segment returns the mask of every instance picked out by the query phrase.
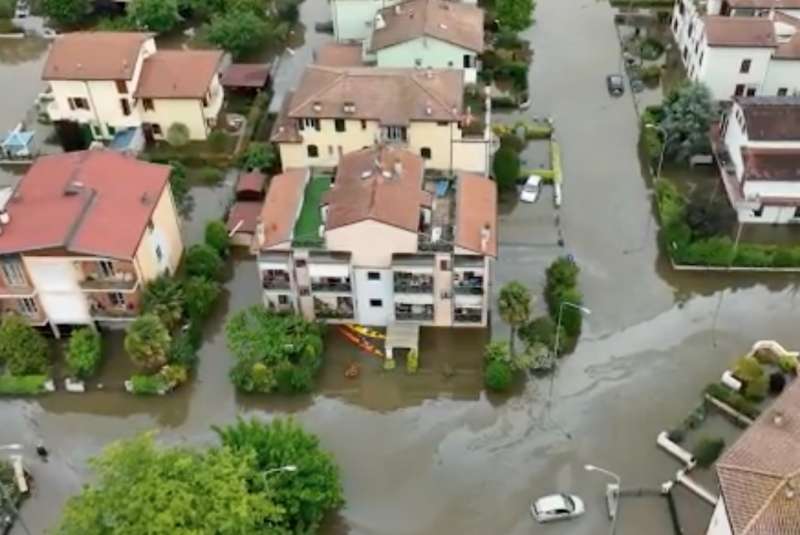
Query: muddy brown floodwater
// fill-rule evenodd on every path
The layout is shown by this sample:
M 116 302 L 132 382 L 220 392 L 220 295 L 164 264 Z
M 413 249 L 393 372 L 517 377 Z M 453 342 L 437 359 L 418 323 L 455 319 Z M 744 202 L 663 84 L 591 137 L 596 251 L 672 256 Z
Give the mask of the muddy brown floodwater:
M 655 448 L 655 435 L 682 417 L 698 400 L 698 391 L 757 338 L 775 338 L 789 347 L 799 347 L 796 276 L 676 274 L 658 254 L 648 191 L 636 153 L 636 118 L 630 98 L 609 99 L 603 81 L 619 62 L 611 8 L 593 0 L 539 0 L 536 24 L 528 33 L 536 52 L 531 78 L 534 115 L 554 116 L 562 147 L 566 180 L 560 222 L 567 248 L 559 248 L 548 192 L 534 206 L 504 203 L 500 224 L 501 245 L 496 288 L 505 280 L 520 279 L 540 293 L 544 268 L 557 254 L 572 252 L 582 268 L 581 285 L 591 311 L 578 350 L 563 361 L 548 405 L 549 380 L 533 378 L 507 398 L 488 397 L 481 389 L 480 352 L 489 334 L 477 331 L 423 331 L 420 375 L 408 378 L 401 370 L 384 373 L 376 361 L 343 342 L 334 330 L 329 333 L 326 363 L 315 395 L 292 398 L 238 396 L 226 378 L 231 360 L 224 343 L 223 318 L 229 313 L 259 301 L 255 261 L 237 259 L 223 301 L 208 327 L 195 381 L 166 398 L 135 398 L 113 388 L 113 377 L 124 377 L 126 363 L 119 353 L 106 363 L 107 389 L 81 396 L 59 393 L 33 400 L 4 400 L 0 406 L 0 443 L 45 441 L 53 455 L 44 465 L 29 456 L 37 487 L 22 511 L 33 533 L 40 534 L 56 525 L 65 500 L 91 476 L 85 462 L 111 441 L 155 428 L 163 441 L 205 444 L 214 441 L 208 426 L 229 422 L 239 414 L 269 418 L 291 414 L 317 435 L 341 465 L 347 505 L 324 526 L 325 534 L 549 534 L 596 535 L 608 529 L 603 500 L 604 479 L 581 469 L 588 462 L 619 472 L 625 487 L 654 487 L 673 475 L 679 465 Z M 621 535 L 671 535 L 666 504 L 658 498 L 625 498 L 617 531 Z M 527 509 L 532 496 L 568 490 L 584 496 L 588 510 L 584 519 L 548 526 L 534 524 Z M 185 231 L 192 240 L 199 237 L 205 215 L 213 215 L 227 191 L 224 187 L 195 189 L 197 207 Z M 35 94 L 41 56 L 0 69 L 0 82 Z M 701 534 L 711 508 L 678 489 L 678 506 L 687 534 Z M 17 108 L 28 101 L 13 94 L 15 105 L 0 99 L 0 126 L 13 124 Z M 354 359 L 363 366 L 360 378 L 344 380 L 342 369 Z M 322 18 L 323 3 L 304 6 L 303 16 Z M 495 320 L 493 334 L 507 336 L 507 327 Z M 119 339 L 108 337 L 112 352 Z

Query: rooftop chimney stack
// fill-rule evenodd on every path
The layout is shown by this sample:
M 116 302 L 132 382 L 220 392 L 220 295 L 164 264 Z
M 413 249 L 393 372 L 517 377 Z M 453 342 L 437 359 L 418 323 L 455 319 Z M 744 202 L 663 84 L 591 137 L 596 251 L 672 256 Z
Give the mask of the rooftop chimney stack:
M 484 254 L 488 251 L 488 246 L 491 235 L 491 229 L 488 223 L 482 227 L 481 232 L 481 250 Z

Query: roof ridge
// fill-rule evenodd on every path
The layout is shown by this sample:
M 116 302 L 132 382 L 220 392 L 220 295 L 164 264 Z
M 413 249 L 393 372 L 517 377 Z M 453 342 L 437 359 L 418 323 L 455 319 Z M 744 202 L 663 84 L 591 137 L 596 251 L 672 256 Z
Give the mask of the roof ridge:
M 777 494 L 786 485 L 786 481 L 782 480 L 780 484 L 776 486 L 775 490 L 771 493 L 767 499 L 765 499 L 762 505 L 759 509 L 751 518 L 745 526 L 742 531 L 741 535 L 748 535 L 756 522 L 770 505 Z
M 318 68 L 324 71 L 339 74 L 331 82 L 312 94 L 306 99 L 288 111 L 288 115 L 293 115 L 299 109 L 313 101 L 314 98 L 336 86 L 342 80 L 347 77 L 347 71 L 326 68 L 321 66 L 319 67 L 311 65 L 310 68 Z
M 445 102 L 440 98 L 440 96 L 435 94 L 427 88 L 418 80 L 416 76 L 416 72 L 412 71 L 409 77 L 427 94 L 445 108 L 448 113 L 454 116 L 458 119 L 460 119 L 459 115 L 451 112 L 451 107 Z

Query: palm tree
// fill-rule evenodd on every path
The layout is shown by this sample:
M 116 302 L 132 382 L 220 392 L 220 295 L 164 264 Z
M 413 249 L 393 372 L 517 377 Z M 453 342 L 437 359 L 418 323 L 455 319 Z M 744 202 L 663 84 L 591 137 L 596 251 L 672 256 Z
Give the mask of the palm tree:
M 180 322 L 183 315 L 184 299 L 183 290 L 179 281 L 167 275 L 162 275 L 147 284 L 143 296 L 143 312 L 155 314 L 164 324 L 168 330 L 174 329 Z
M 129 327 L 124 342 L 124 347 L 134 364 L 150 371 L 156 371 L 167 362 L 167 354 L 171 340 L 169 332 L 157 315 L 150 313 L 138 317 Z
M 528 288 L 518 281 L 511 281 L 503 286 L 500 291 L 498 302 L 499 313 L 503 320 L 508 323 L 511 329 L 510 350 L 512 356 L 515 355 L 515 342 L 517 329 L 527 322 L 529 319 L 531 311 L 532 297 Z

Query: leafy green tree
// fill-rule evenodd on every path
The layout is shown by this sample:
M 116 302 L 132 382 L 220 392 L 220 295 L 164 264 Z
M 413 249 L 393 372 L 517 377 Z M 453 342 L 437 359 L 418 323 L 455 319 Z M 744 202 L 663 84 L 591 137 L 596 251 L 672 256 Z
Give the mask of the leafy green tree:
M 227 144 L 228 136 L 223 130 L 219 129 L 214 129 L 209 133 L 208 137 L 207 142 L 212 151 L 217 152 L 223 152 L 225 149 Z
M 484 372 L 484 383 L 487 388 L 496 392 L 503 392 L 509 389 L 513 380 L 513 374 L 511 366 L 508 362 L 497 360 L 492 360 L 486 366 Z
M 90 12 L 92 3 L 90 0 L 42 0 L 41 8 L 45 15 L 60 25 L 67 26 L 72 26 L 77 24 L 83 20 Z
M 226 324 L 226 335 L 228 347 L 236 359 L 230 374 L 232 380 L 237 387 L 246 392 L 270 392 L 276 390 L 288 393 L 309 391 L 313 386 L 313 377 L 320 367 L 323 344 L 321 327 L 315 323 L 309 322 L 297 315 L 277 314 L 257 305 L 233 314 Z
M 189 277 L 183 284 L 183 291 L 185 299 L 185 311 L 187 316 L 194 321 L 200 321 L 209 315 L 221 291 L 221 288 L 218 282 L 201 277 Z
M 0 327 L 0 363 L 4 364 L 7 372 L 13 375 L 24 375 L 45 374 L 50 364 L 50 349 L 48 343 L 42 335 L 29 325 L 23 317 L 14 314 L 3 317 Z
M 9 19 L 13 17 L 15 12 L 16 0 L 0 0 L 0 19 Z
M 270 527 L 283 524 L 286 513 L 272 498 L 273 490 L 264 486 L 257 488 L 252 482 L 259 478 L 254 452 L 250 451 L 234 451 L 229 448 L 215 448 L 203 453 L 183 447 L 157 448 L 151 435 L 143 435 L 131 440 L 114 443 L 90 463 L 96 475 L 95 481 L 67 502 L 60 527 L 55 531 L 59 535 L 105 535 L 109 534 L 192 535 L 200 534 L 241 535 L 264 533 L 279 533 Z
M 531 346 L 535 344 L 541 344 L 549 349 L 553 349 L 555 340 L 556 325 L 552 318 L 548 316 L 542 316 L 520 327 L 519 334 L 520 338 L 524 340 L 527 346 Z
M 221 13 L 215 14 L 206 28 L 207 39 L 211 43 L 231 53 L 234 58 L 239 58 L 257 49 L 271 37 L 275 37 L 283 31 L 281 25 L 273 21 L 264 19 L 249 10 L 232 10 Z
M 231 243 L 226 224 L 221 220 L 212 220 L 207 222 L 205 229 L 205 243 L 213 248 L 222 256 L 226 256 L 228 255 Z
M 674 159 L 681 161 L 687 161 L 692 155 L 710 151 L 708 132 L 717 115 L 717 110 L 708 87 L 698 82 L 689 82 L 682 85 L 668 95 L 663 107 L 663 117 L 660 124 L 667 142 L 667 154 Z
M 96 371 L 100 363 L 102 356 L 102 343 L 100 333 L 90 328 L 86 327 L 75 330 L 72 334 L 67 346 L 66 357 L 66 364 L 71 374 L 81 379 L 85 379 L 93 375 Z
M 177 0 L 133 0 L 127 7 L 128 13 L 128 17 L 135 23 L 138 28 L 147 30 L 158 33 L 168 32 L 177 26 L 181 19 L 178 9 L 178 4 Z
M 180 281 L 168 275 L 162 275 L 147 283 L 143 295 L 142 306 L 143 312 L 155 314 L 168 330 L 172 330 L 178 326 L 183 316 L 184 294 Z
M 186 271 L 189 276 L 198 276 L 210 279 L 215 280 L 220 276 L 223 265 L 222 259 L 214 248 L 206 244 L 195 244 L 190 247 L 186 254 L 185 265 Z
M 533 21 L 533 13 L 535 6 L 534 0 L 496 0 L 495 5 L 495 15 L 499 26 L 503 31 L 521 32 L 531 25 Z
M 241 155 L 239 165 L 243 168 L 249 170 L 254 170 L 267 171 L 274 165 L 276 155 L 271 143 L 254 142 L 249 144 L 245 152 Z
M 180 213 L 185 215 L 188 214 L 191 208 L 191 197 L 186 168 L 182 163 L 175 161 L 169 163 L 172 168 L 169 179 L 171 191 L 177 208 Z
M 174 122 L 169 127 L 166 135 L 166 139 L 169 144 L 175 147 L 182 147 L 188 144 L 190 140 L 190 133 L 187 125 L 180 122 Z
M 270 469 L 290 465 L 296 466 L 297 470 L 291 474 L 274 472 L 261 478 L 254 478 L 252 484 L 256 492 L 268 488 L 272 490 L 271 497 L 274 503 L 285 511 L 282 521 L 274 526 L 275 533 L 316 533 L 326 512 L 334 510 L 344 503 L 338 468 L 330 454 L 322 450 L 317 437 L 305 431 L 293 419 L 277 419 L 267 423 L 254 419 L 247 421 L 240 419 L 235 424 L 215 429 L 220 438 L 223 446 L 228 448 L 235 454 L 254 455 L 257 470 L 263 474 Z
M 520 161 L 518 155 L 510 146 L 506 145 L 501 147 L 495 152 L 493 163 L 493 173 L 499 189 L 506 191 L 514 188 L 520 175 Z
M 134 364 L 150 371 L 157 370 L 167 362 L 167 356 L 171 340 L 169 332 L 157 315 L 150 313 L 146 313 L 136 319 L 128 328 L 124 342 L 124 347 Z
M 511 281 L 503 286 L 500 290 L 498 301 L 499 314 L 504 321 L 510 325 L 511 333 L 509 348 L 512 356 L 515 354 L 515 341 L 517 334 L 517 329 L 529 321 L 531 312 L 532 298 L 531 294 L 528 288 L 518 281 Z

